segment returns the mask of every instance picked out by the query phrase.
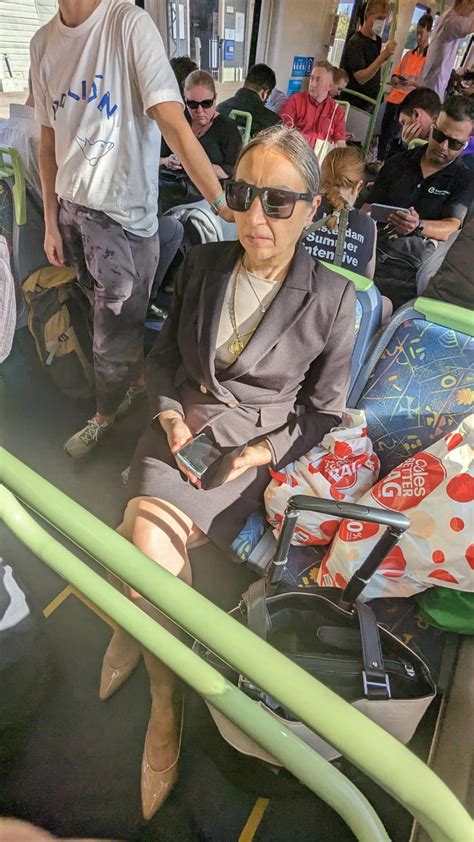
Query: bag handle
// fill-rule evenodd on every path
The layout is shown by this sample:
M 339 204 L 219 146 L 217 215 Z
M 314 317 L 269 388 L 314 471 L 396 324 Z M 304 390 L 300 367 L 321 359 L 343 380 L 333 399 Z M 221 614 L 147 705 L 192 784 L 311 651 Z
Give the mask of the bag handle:
M 358 617 L 360 632 L 359 643 L 357 649 L 362 648 L 362 655 L 363 669 L 362 673 L 364 693 L 369 700 L 387 700 L 391 698 L 391 693 L 389 677 L 385 669 L 381 643 L 375 614 L 369 606 L 358 599 L 355 604 L 355 609 Z M 248 629 L 266 641 L 268 635 L 271 631 L 271 619 L 266 607 L 267 588 L 265 580 L 261 579 L 252 583 L 242 597 L 246 609 Z M 349 634 L 352 630 L 343 630 L 336 627 L 335 632 Z M 240 675 L 239 686 L 246 680 Z
M 290 545 L 300 511 L 309 511 L 341 518 L 346 518 L 375 523 L 388 527 L 359 569 L 355 572 L 341 596 L 340 605 L 350 610 L 374 573 L 388 553 L 398 542 L 401 536 L 410 527 L 410 521 L 405 515 L 399 512 L 379 509 L 359 504 L 334 501 L 305 495 L 294 495 L 289 499 L 273 559 L 267 572 L 267 592 L 271 593 L 275 591 L 280 581 L 287 562 Z

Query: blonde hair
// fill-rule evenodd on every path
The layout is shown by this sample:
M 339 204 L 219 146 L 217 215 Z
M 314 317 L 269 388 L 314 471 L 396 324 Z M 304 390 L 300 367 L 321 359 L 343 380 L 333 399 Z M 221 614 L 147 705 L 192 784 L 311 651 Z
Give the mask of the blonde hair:
M 325 157 L 321 167 L 321 191 L 326 197 L 334 213 L 327 220 L 327 227 L 334 229 L 338 224 L 338 214 L 348 204 L 341 194 L 341 189 L 354 189 L 363 178 L 364 170 L 364 162 L 358 150 L 354 147 L 342 147 L 331 150 Z

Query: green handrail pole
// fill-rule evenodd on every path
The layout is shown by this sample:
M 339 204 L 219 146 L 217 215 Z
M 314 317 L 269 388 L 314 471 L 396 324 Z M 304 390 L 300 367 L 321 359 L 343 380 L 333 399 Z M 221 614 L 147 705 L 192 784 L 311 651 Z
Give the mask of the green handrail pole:
M 466 812 L 449 789 L 410 751 L 327 688 L 233 620 L 209 601 L 182 583 L 57 489 L 6 451 L 0 451 L 0 479 L 40 514 L 107 568 L 149 600 L 195 637 L 202 641 L 233 667 L 253 680 L 286 706 L 311 729 L 337 748 L 356 765 L 405 806 L 430 833 L 434 842 L 458 842 L 466 837 L 466 827 L 471 834 L 472 824 Z
M 138 640 L 141 644 L 164 662 L 181 678 L 275 757 L 313 792 L 327 802 L 344 819 L 360 842 L 391 842 L 375 810 L 354 785 L 338 770 L 309 747 L 228 681 L 183 643 L 158 624 L 43 529 L 24 509 L 9 490 L 0 485 L 0 517 L 10 529 L 29 549 L 58 574 L 72 584 Z
M 13 178 L 12 193 L 16 224 L 20 226 L 26 224 L 26 184 L 23 163 L 20 155 L 16 148 L 0 146 L 0 177 Z M 10 165 L 5 162 L 5 155 L 9 156 L 11 163 Z

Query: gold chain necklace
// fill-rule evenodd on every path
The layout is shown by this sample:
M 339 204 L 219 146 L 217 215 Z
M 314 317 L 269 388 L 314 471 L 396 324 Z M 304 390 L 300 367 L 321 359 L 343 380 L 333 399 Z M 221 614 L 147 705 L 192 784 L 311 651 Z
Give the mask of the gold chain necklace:
M 228 350 L 233 356 L 238 357 L 244 349 L 245 345 L 243 341 L 243 337 L 250 336 L 255 332 L 256 328 L 243 334 L 239 332 L 236 315 L 237 295 L 237 290 L 241 266 L 239 269 L 236 273 L 234 281 L 232 297 L 229 308 L 229 312 L 231 323 L 235 337 L 230 342 L 228 346 Z

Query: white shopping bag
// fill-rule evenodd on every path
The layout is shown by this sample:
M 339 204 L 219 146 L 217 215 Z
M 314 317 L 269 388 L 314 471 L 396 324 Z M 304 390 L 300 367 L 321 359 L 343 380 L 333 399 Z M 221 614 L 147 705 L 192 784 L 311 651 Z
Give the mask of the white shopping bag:
M 364 590 L 363 599 L 379 597 L 405 597 L 434 586 L 440 586 L 474 592 L 474 414 L 468 417 L 452 432 L 426 450 L 411 457 L 394 469 L 358 501 L 362 504 L 404 512 L 411 521 L 411 525 L 399 544 L 390 552 Z M 353 520 L 344 520 L 332 545 L 321 566 L 318 581 L 319 585 L 343 587 L 366 558 L 380 537 L 382 526 Z
M 272 480 L 264 493 L 267 517 L 277 537 L 289 498 L 297 493 L 348 502 L 355 502 L 372 486 L 378 475 L 380 465 L 378 458 L 373 452 L 372 444 L 367 435 L 365 412 L 359 410 L 347 410 L 343 417 L 341 425 L 330 431 L 323 439 L 320 446 L 315 447 L 298 460 L 277 472 L 271 470 Z M 324 545 L 330 542 L 338 528 L 341 519 L 315 513 L 305 512 L 299 516 L 292 543 L 302 545 Z

